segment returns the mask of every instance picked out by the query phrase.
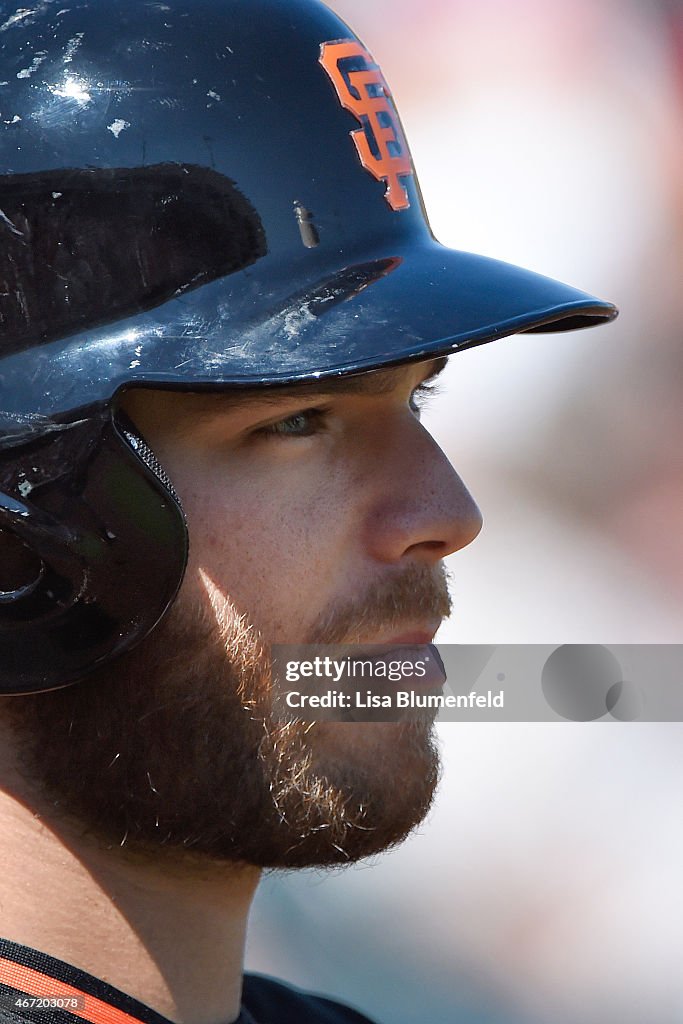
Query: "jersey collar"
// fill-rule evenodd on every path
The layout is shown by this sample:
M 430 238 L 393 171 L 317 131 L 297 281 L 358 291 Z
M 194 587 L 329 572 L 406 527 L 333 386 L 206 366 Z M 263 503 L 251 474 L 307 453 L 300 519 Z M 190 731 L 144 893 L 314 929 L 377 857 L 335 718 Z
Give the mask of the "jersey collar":
M 62 1024 L 172 1024 L 168 1019 L 122 991 L 91 975 L 42 952 L 4 939 L 0 939 L 0 1009 L 29 1024 L 50 1024 L 57 1019 Z M 251 1018 L 243 1011 L 235 1024 L 252 1024 Z M 48 1016 L 52 1012 L 59 1016 Z

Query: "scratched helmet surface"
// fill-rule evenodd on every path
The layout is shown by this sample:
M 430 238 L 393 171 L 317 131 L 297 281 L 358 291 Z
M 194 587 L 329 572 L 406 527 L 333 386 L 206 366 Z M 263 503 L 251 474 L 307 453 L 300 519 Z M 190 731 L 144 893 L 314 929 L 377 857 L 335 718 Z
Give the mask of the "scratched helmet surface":
M 177 497 L 141 438 L 116 412 L 116 396 L 131 385 L 191 390 L 275 385 L 357 372 L 448 353 L 517 332 L 587 327 L 613 318 L 615 307 L 572 288 L 506 264 L 444 248 L 432 237 L 395 104 L 376 61 L 348 27 L 318 0 L 77 0 L 72 4 L 46 0 L 33 8 L 0 2 L 0 548 L 5 544 L 4 571 L 0 568 L 0 692 L 27 692 L 67 685 L 135 645 L 154 628 L 176 596 L 186 564 L 187 532 Z

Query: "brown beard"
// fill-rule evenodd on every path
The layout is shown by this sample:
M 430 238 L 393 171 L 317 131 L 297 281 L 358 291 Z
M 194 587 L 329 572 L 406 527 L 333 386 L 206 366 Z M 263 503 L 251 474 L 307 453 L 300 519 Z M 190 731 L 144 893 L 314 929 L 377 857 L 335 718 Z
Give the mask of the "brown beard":
M 135 855 L 202 858 L 274 869 L 351 863 L 401 842 L 426 815 L 436 787 L 439 767 L 431 720 L 373 723 L 278 722 L 270 712 L 270 690 L 265 651 L 256 630 L 237 615 L 221 630 L 208 610 L 180 599 L 150 637 L 127 656 L 94 672 L 87 680 L 59 691 L 8 699 L 5 708 L 19 745 L 22 772 L 36 791 L 48 796 L 59 818 L 74 821 L 101 845 L 126 847 Z M 365 593 L 360 601 L 323 610 L 307 642 L 356 642 L 372 627 L 389 627 L 417 619 L 444 617 L 451 611 L 444 570 L 416 566 Z

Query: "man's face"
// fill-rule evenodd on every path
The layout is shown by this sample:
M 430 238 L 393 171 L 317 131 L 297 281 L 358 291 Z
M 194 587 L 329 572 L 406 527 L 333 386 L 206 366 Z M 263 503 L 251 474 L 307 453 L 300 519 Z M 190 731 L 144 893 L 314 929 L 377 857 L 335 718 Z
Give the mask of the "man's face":
M 441 560 L 476 537 L 482 521 L 469 494 L 419 420 L 417 409 L 426 380 L 441 364 L 424 363 L 339 381 L 327 387 L 198 396 L 136 390 L 125 397 L 123 406 L 164 466 L 183 502 L 190 536 L 190 560 L 180 595 L 169 616 L 140 648 L 73 688 L 14 702 L 30 773 L 96 835 L 142 850 L 160 848 L 267 866 L 343 863 L 374 853 L 402 839 L 424 817 L 432 797 L 438 769 L 430 722 L 281 724 L 271 716 L 266 654 L 269 643 L 428 643 L 450 608 Z

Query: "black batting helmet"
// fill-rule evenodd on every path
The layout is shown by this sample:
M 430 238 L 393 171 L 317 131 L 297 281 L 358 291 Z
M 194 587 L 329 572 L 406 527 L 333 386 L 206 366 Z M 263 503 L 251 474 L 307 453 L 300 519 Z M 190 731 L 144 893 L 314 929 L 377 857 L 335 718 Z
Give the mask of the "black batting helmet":
M 116 396 L 133 385 L 193 391 L 304 382 L 434 357 L 523 331 L 555 331 L 595 325 L 616 315 L 615 307 L 562 284 L 493 260 L 443 248 L 430 232 L 413 166 L 393 99 L 376 61 L 348 27 L 318 0 L 76 0 L 68 5 L 48 0 L 29 7 L 0 3 L 0 693 L 21 693 L 65 686 L 139 642 L 153 629 L 175 598 L 186 564 L 187 531 L 177 496 L 153 454 L 117 410 Z

